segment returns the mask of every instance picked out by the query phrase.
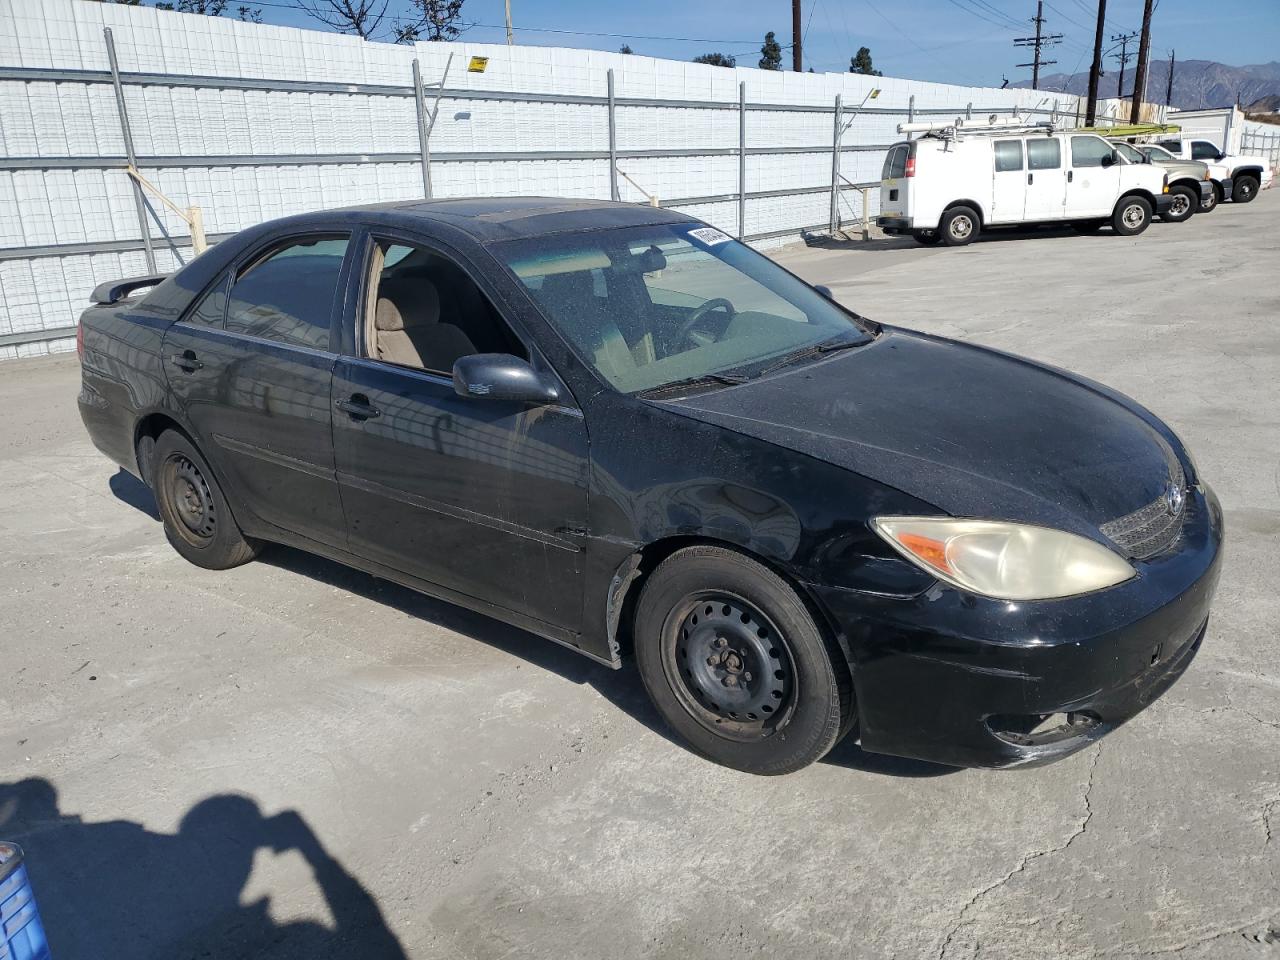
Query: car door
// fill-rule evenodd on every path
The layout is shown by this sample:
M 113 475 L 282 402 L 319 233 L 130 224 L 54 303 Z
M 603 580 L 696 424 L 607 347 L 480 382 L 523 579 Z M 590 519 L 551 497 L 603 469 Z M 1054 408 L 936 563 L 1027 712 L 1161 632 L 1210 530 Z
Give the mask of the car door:
M 1072 135 L 1069 139 L 1070 166 L 1067 172 L 1067 191 L 1066 214 L 1068 218 L 1106 217 L 1112 213 L 1120 193 L 1121 167 L 1116 161 L 1114 147 L 1101 138 L 1091 135 Z
M 499 399 L 458 396 L 452 382 L 453 360 L 470 353 L 508 353 L 540 362 L 499 311 L 493 288 L 475 268 L 446 247 L 388 233 L 368 241 L 349 354 L 338 359 L 333 384 L 335 456 L 351 551 L 409 575 L 575 633 L 580 627 L 587 499 L 588 436 L 581 412 L 571 403 L 540 406 Z
M 1025 142 L 1027 166 L 1024 220 L 1029 221 L 1042 221 L 1062 219 L 1064 215 L 1065 201 L 1065 174 L 1063 169 L 1061 139 L 1055 136 L 1028 137 Z
M 1022 139 L 1000 139 L 993 142 L 994 166 L 992 207 L 989 223 L 1015 223 L 1023 220 L 1028 185 L 1025 173 L 1024 147 Z
M 341 296 L 350 234 L 322 233 L 286 237 L 257 247 L 220 277 L 184 317 L 168 329 L 163 346 L 169 385 L 203 449 L 234 498 L 264 522 L 313 540 L 338 545 L 345 543 L 345 525 L 335 475 L 332 444 L 331 381 L 335 353 L 331 349 L 332 324 Z

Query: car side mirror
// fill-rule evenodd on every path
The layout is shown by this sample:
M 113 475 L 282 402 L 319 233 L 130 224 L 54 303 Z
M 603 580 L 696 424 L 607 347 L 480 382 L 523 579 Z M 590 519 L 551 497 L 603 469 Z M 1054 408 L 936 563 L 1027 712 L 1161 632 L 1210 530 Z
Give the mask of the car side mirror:
M 468 398 L 518 401 L 536 404 L 554 403 L 560 399 L 560 387 L 552 377 L 535 369 L 528 361 L 512 355 L 491 353 L 464 356 L 456 360 L 453 367 L 453 380 L 455 392 L 460 396 Z
M 835 300 L 833 293 L 829 287 L 825 285 L 818 284 L 813 286 L 816 291 L 828 300 Z
M 1225 160 L 1227 155 L 1223 152 L 1218 152 L 1216 156 L 1216 161 L 1220 162 Z
M 1116 151 L 1112 151 L 1109 155 L 1104 155 L 1101 159 L 1101 166 L 1108 167 L 1117 163 L 1118 161 L 1118 154 Z

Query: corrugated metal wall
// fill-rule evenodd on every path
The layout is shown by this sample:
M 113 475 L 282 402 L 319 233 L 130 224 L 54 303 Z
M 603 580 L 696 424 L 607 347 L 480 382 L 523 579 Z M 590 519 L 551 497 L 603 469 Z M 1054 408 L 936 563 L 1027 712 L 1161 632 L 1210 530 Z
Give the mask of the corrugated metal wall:
M 419 58 L 424 84 L 447 86 L 430 142 L 435 196 L 532 194 L 606 198 L 610 197 L 608 75 L 614 73 L 617 166 L 633 181 L 618 177 L 620 199 L 644 202 L 647 193 L 728 230 L 768 244 L 828 220 L 835 96 L 841 95 L 849 126 L 842 139 L 841 172 L 852 183 L 878 180 L 884 149 L 911 108 L 919 115 L 1037 109 L 1075 114 L 1077 98 L 1037 91 L 976 88 L 846 74 L 802 74 L 726 68 L 591 51 L 462 43 L 397 46 L 319 32 L 80 0 L 0 1 L 0 359 L 70 349 L 70 330 L 96 282 L 147 271 L 103 30 L 111 27 L 138 164 L 143 174 L 179 206 L 200 205 L 208 234 L 215 238 L 274 217 L 323 207 L 421 197 L 423 184 L 411 64 Z M 153 200 L 150 226 L 158 269 L 171 270 L 189 256 L 186 223 Z M 745 218 L 738 224 L 740 84 L 745 84 Z M 842 216 L 861 216 L 858 191 L 841 192 Z M 473 54 L 490 58 L 483 74 L 465 71 Z M 850 119 L 874 86 L 882 92 Z

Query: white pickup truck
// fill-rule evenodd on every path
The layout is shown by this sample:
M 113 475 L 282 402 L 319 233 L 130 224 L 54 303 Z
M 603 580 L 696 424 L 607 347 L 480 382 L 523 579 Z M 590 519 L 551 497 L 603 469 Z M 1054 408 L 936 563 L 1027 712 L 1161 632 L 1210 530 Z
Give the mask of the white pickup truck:
M 1261 156 L 1241 155 L 1230 155 L 1221 150 L 1218 145 L 1207 139 L 1189 136 L 1164 138 L 1156 141 L 1157 145 L 1180 159 L 1188 159 L 1220 164 L 1228 169 L 1232 185 L 1229 197 L 1224 195 L 1220 199 L 1230 199 L 1238 203 L 1252 202 L 1260 189 L 1268 188 L 1272 184 L 1273 172 L 1267 159 Z

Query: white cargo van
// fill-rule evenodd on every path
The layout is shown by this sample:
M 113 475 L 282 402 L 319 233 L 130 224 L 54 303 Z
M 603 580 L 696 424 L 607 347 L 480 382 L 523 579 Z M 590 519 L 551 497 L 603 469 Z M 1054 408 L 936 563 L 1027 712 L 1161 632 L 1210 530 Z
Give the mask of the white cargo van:
M 923 132 L 923 136 L 891 146 L 882 171 L 880 227 L 888 234 L 911 235 L 924 244 L 967 245 L 984 229 L 1064 221 L 1085 232 L 1110 224 L 1119 235 L 1132 236 L 1145 230 L 1155 214 L 1164 212 L 1170 205 L 1165 172 L 1154 165 L 1123 164 L 1111 144 L 1095 134 L 1056 130 L 1048 124 L 956 120 L 946 124 L 902 124 L 901 133 Z

